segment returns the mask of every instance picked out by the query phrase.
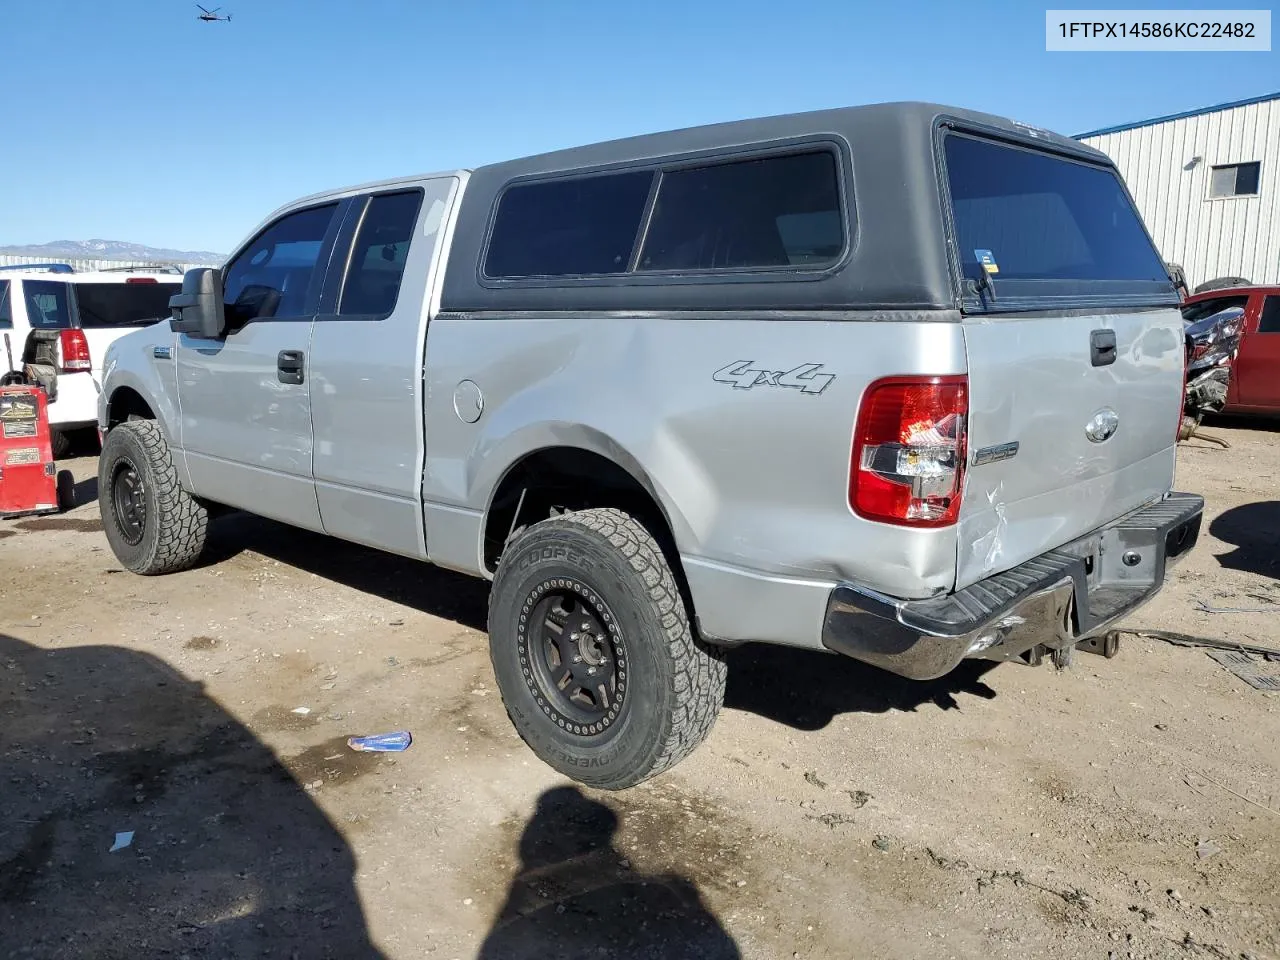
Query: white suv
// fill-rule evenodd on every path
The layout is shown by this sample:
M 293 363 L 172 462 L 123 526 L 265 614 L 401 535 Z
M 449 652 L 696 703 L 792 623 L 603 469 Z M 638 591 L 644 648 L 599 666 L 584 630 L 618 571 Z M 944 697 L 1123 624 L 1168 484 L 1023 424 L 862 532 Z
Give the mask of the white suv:
M 54 455 L 63 458 L 70 448 L 70 432 L 95 425 L 101 381 L 101 363 L 109 344 L 131 330 L 169 316 L 168 298 L 181 290 L 181 275 L 157 269 L 76 273 L 60 264 L 0 268 L 0 376 L 8 371 L 21 372 L 28 363 L 51 375 L 49 414 Z

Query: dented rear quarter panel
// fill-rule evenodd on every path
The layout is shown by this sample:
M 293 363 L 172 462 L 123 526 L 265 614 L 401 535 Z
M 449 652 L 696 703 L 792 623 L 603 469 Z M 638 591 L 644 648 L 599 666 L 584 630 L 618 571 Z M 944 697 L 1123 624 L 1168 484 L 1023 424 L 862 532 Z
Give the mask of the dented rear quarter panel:
M 1040 356 L 1066 347 L 1078 365 L 1080 344 L 1065 333 L 1039 345 L 1031 328 L 1001 327 L 1022 339 L 1012 351 L 979 334 L 979 370 L 971 365 L 936 150 L 943 125 L 958 123 L 1094 163 L 1108 163 L 1103 155 L 1067 139 L 998 118 L 926 104 L 897 104 L 767 118 L 619 140 L 480 168 L 469 179 L 442 283 L 440 306 L 427 331 L 424 499 L 429 556 L 434 562 L 483 575 L 484 515 L 503 474 L 530 452 L 559 445 L 596 451 L 631 472 L 659 503 L 675 536 L 704 636 L 818 646 L 830 589 L 845 581 L 903 600 L 925 598 L 954 589 L 961 556 L 967 571 L 1007 569 L 1017 554 L 1042 552 L 1066 541 L 1031 517 L 1019 523 L 1019 503 L 1037 496 L 1000 479 L 1055 465 L 1048 448 L 965 472 L 983 500 L 958 526 L 928 529 L 868 521 L 855 516 L 848 503 L 852 445 L 859 404 L 868 385 L 882 377 L 963 374 L 985 378 L 978 395 L 983 430 L 1006 441 L 1026 430 L 1001 395 L 1011 369 L 1032 358 L 1011 408 L 1028 410 Z M 829 145 L 838 156 L 849 241 L 843 260 L 826 270 L 722 277 L 648 274 L 501 279 L 483 274 L 486 244 L 502 190 L 528 178 L 582 176 L 661 163 L 688 162 L 813 141 Z M 738 362 L 776 373 L 815 363 L 833 380 L 819 393 L 807 393 L 770 375 L 747 387 L 717 381 L 715 373 Z M 484 412 L 471 424 L 454 411 L 454 392 L 463 380 L 472 380 L 484 396 Z M 1090 415 L 1076 403 L 1061 415 L 1079 433 Z M 1089 480 L 1088 457 L 1064 468 Z M 1100 478 L 1087 495 L 1110 495 L 1109 481 Z M 1162 390 L 1177 389 L 1181 378 L 1166 373 Z M 971 538 L 984 542 L 976 554 L 965 545 Z M 1167 441 L 1172 443 L 1173 407 L 1169 407 Z
M 599 451 L 630 471 L 653 492 L 668 518 L 685 561 L 708 561 L 746 572 L 822 582 L 854 580 L 900 596 L 927 596 L 953 586 L 956 550 L 955 529 L 918 530 L 869 522 L 855 516 L 847 503 L 852 437 L 860 398 L 869 382 L 892 373 L 954 374 L 966 369 L 959 324 L 908 321 L 869 313 L 863 320 L 643 318 L 596 316 L 545 319 L 441 314 L 432 321 L 428 337 L 426 499 L 480 517 L 507 468 L 531 452 L 556 445 Z M 822 364 L 815 374 L 832 377 L 818 393 L 766 382 L 745 388 L 713 379 L 720 369 L 746 360 L 764 371 L 786 371 L 808 364 Z M 474 424 L 464 423 L 453 411 L 453 388 L 462 379 L 472 379 L 484 394 L 484 415 Z M 477 535 L 470 564 L 480 566 L 480 543 Z

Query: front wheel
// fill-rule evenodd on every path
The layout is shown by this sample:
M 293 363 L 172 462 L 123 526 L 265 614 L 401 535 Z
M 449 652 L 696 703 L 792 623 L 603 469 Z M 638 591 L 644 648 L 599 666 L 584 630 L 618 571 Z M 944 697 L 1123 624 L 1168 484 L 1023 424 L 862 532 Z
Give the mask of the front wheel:
M 534 753 L 556 770 L 589 786 L 623 790 L 656 775 L 686 757 L 709 734 L 723 701 L 727 667 L 718 653 L 695 638 L 675 577 L 652 535 L 636 519 L 617 509 L 589 509 L 534 524 L 505 550 L 490 597 L 489 628 L 492 660 L 499 689 L 513 724 Z
M 207 509 L 181 487 L 168 445 L 156 422 L 149 420 L 131 420 L 111 428 L 105 438 L 99 464 L 99 506 L 104 531 L 111 548 L 122 565 L 136 574 L 155 575 L 179 571 L 195 565 L 204 548 L 208 523 Z

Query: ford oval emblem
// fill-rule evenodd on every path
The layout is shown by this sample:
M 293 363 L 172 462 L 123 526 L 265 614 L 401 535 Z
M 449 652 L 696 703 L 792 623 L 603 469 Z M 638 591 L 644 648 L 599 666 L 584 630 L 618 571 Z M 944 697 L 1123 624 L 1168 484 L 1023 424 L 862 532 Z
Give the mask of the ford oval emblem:
M 1085 428 L 1086 435 L 1091 442 L 1101 443 L 1107 440 L 1116 433 L 1119 423 L 1119 416 L 1115 411 L 1109 408 L 1104 408 L 1095 414 L 1088 423 Z

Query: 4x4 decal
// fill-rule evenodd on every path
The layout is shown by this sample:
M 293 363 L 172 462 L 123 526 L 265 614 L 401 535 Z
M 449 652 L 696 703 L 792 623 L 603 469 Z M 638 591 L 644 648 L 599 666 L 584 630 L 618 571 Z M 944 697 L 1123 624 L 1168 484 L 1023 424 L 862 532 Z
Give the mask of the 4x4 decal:
M 834 380 L 836 375 L 817 372 L 824 366 L 820 363 L 809 363 L 800 365 L 788 370 L 771 370 L 755 366 L 754 361 L 736 361 L 715 371 L 712 378 L 715 382 L 731 384 L 735 389 L 750 389 L 759 385 L 793 388 L 808 394 L 821 394 Z

